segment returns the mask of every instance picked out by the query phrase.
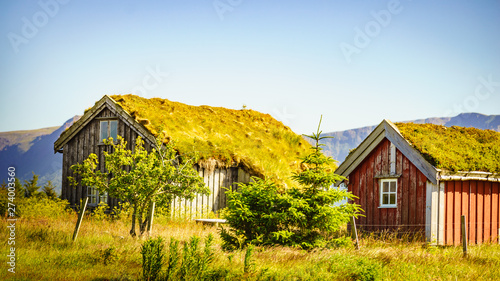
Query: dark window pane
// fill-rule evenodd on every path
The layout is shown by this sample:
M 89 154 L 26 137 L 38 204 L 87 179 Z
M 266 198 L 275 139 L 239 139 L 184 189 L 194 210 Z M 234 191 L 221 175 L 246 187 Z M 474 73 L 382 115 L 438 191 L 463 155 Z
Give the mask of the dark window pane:
M 384 193 L 389 191 L 389 183 L 385 181 L 383 183 L 383 191 Z
M 395 205 L 396 203 L 396 194 L 390 194 L 390 203 L 388 204 Z
M 383 195 L 382 199 L 383 197 L 382 204 L 386 205 L 387 204 L 388 204 L 389 199 L 388 201 L 388 195 L 387 194 L 383 194 Z
M 394 181 L 390 182 L 390 192 L 396 192 L 396 183 L 397 182 Z

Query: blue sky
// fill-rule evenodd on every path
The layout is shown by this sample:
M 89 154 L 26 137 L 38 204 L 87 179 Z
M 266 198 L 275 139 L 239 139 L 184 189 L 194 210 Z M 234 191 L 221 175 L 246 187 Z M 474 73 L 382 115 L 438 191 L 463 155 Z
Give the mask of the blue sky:
M 1 1 L 0 6 L 0 120 L 0 131 L 23 130 L 60 125 L 74 115 L 81 114 L 104 95 L 134 93 L 146 97 L 159 97 L 194 105 L 206 105 L 240 109 L 245 105 L 249 108 L 273 115 L 298 133 L 309 133 L 315 130 L 319 117 L 323 114 L 322 131 L 328 132 L 376 124 L 385 118 L 395 121 L 432 117 L 453 116 L 463 112 L 477 112 L 485 114 L 500 114 L 500 1 L 352 1 L 177 0 L 173 1 L 119 1 L 42 0 L 38 1 Z

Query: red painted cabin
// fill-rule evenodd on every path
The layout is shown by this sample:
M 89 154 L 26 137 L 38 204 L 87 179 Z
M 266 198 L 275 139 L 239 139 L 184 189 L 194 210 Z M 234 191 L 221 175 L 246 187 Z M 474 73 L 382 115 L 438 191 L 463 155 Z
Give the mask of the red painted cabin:
M 500 229 L 500 175 L 494 172 L 474 171 L 466 171 L 452 172 L 434 167 L 423 156 L 400 132 L 397 126 L 385 119 L 346 159 L 339 167 L 335 173 L 344 176 L 348 179 L 337 184 L 346 185 L 349 191 L 358 197 L 354 202 L 362 206 L 365 217 L 359 217 L 356 223 L 358 227 L 366 231 L 391 231 L 421 233 L 431 244 L 448 245 L 458 245 L 461 241 L 461 216 L 465 215 L 469 243 L 498 242 Z

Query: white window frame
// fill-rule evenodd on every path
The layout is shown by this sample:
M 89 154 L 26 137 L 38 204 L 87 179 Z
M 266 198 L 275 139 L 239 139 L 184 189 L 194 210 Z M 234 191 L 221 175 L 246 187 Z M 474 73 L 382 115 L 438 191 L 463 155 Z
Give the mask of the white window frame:
M 106 120 L 101 120 L 99 124 L 99 133 L 100 141 L 99 141 L 101 144 L 105 142 L 102 140 L 106 139 L 109 139 L 109 137 L 113 137 L 113 141 L 115 141 L 117 140 L 118 132 L 118 120 L 116 119 L 110 119 Z M 112 123 L 116 124 L 116 135 L 111 135 L 111 125 Z M 103 123 L 105 123 L 107 124 L 106 133 L 106 137 L 104 138 L 102 128 L 103 130 Z
M 380 199 L 379 204 L 380 202 L 379 208 L 397 208 L 398 199 L 397 196 L 398 182 L 397 178 L 391 178 L 389 179 L 381 179 L 379 188 L 380 190 Z M 384 195 L 388 195 L 388 203 L 384 204 Z M 388 183 L 388 191 L 384 191 L 384 183 Z M 391 183 L 395 183 L 395 190 L 391 192 Z M 390 204 L 391 195 L 394 195 L 394 204 Z
M 87 189 L 87 197 L 89 198 L 88 205 L 92 206 L 96 206 L 101 202 L 108 203 L 108 196 L 107 192 L 100 194 L 100 192 L 94 187 L 88 186 Z

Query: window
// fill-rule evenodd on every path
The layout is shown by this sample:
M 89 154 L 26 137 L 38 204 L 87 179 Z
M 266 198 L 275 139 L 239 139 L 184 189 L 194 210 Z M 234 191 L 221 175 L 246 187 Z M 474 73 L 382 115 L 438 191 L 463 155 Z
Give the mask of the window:
M 382 179 L 380 183 L 380 207 L 397 207 L 397 179 Z
M 104 139 L 109 139 L 107 138 L 112 137 L 114 141 L 115 140 L 117 139 L 117 129 L 118 121 L 116 120 L 105 120 L 100 122 L 100 142 L 102 143 Z
M 105 193 L 100 194 L 97 188 L 91 187 L 87 187 L 87 196 L 89 197 L 89 201 L 88 204 L 91 205 L 98 205 L 100 202 L 107 203 L 108 199 L 108 195 L 107 192 Z

